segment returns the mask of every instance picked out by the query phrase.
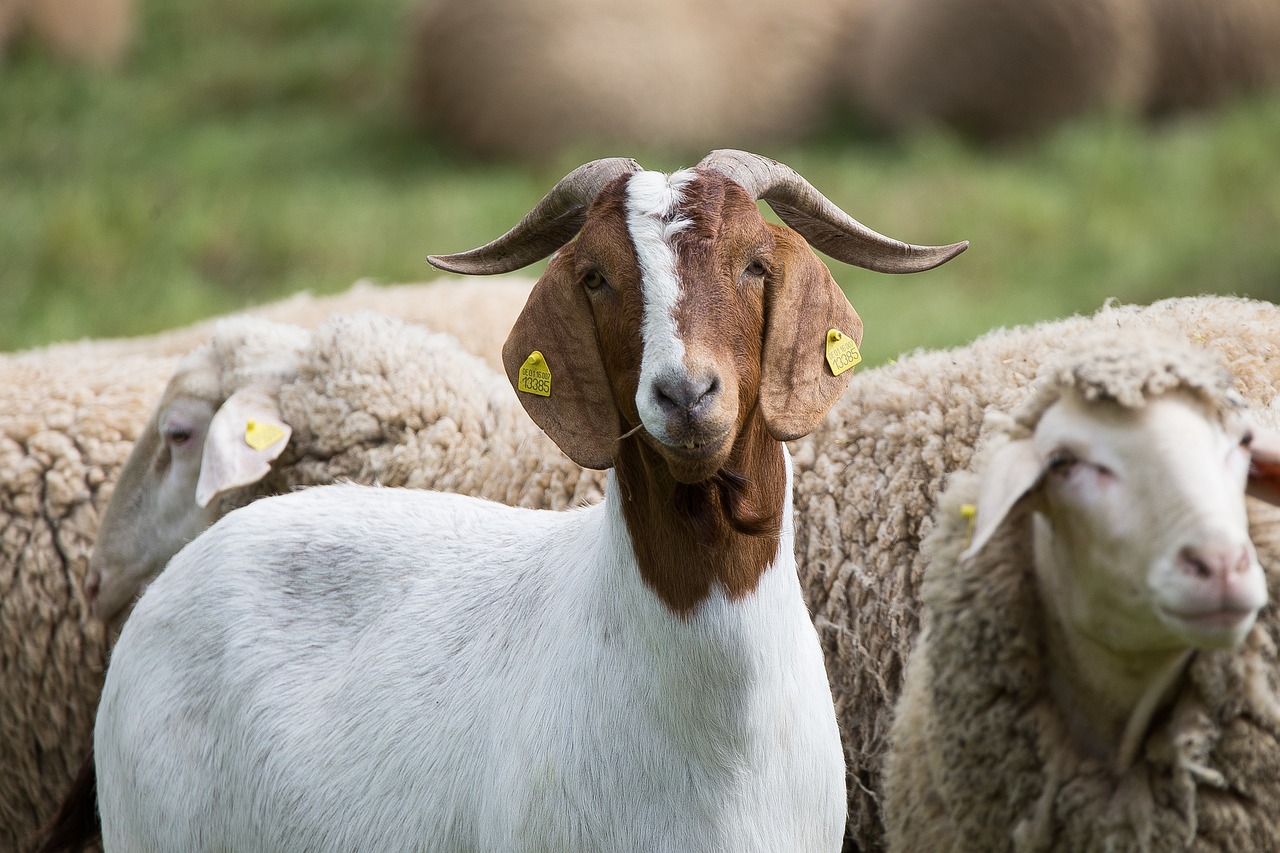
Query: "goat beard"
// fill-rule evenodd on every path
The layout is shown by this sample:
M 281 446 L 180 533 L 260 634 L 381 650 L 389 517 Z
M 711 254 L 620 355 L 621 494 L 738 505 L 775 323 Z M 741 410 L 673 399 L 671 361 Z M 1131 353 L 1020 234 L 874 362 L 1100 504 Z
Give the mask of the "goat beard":
M 706 547 L 722 544 L 732 532 L 753 537 L 776 535 L 778 528 L 777 521 L 751 508 L 749 478 L 729 468 L 722 468 L 709 479 L 695 483 L 677 483 L 674 495 L 675 508 L 691 527 L 695 540 Z

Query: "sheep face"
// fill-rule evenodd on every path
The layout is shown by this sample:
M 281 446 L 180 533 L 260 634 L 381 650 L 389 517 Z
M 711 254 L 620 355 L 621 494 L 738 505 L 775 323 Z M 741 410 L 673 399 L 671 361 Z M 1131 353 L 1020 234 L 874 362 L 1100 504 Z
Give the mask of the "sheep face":
M 572 458 L 589 467 L 609 467 L 620 436 L 635 432 L 662 457 L 677 482 L 703 482 L 723 468 L 750 414 L 758 409 L 775 439 L 809 432 L 848 379 L 832 376 L 822 357 L 830 328 L 860 342 L 862 323 L 824 267 L 795 231 L 766 223 L 748 192 L 719 174 L 695 169 L 670 174 L 642 171 L 615 180 L 598 194 L 577 241 L 557 253 L 508 341 L 504 357 L 516 388 L 521 391 L 520 371 L 535 350 L 544 358 L 551 376 L 551 395 L 520 394 L 527 409 Z M 557 428 L 569 410 L 575 423 L 593 426 L 586 436 Z M 806 398 L 803 389 L 826 384 L 834 390 L 820 397 Z M 562 372 L 564 393 L 557 401 Z
M 1232 412 L 1220 419 L 1193 397 L 1180 392 L 1159 397 L 1136 409 L 1108 402 L 1086 402 L 1071 392 L 1046 410 L 1031 438 L 1011 442 L 995 454 L 984 474 L 979 506 L 1009 504 L 1025 495 L 1035 501 L 1035 566 L 1043 598 L 1068 630 L 1118 654 L 1232 647 L 1245 637 L 1267 597 L 1264 576 L 1249 537 L 1244 500 L 1252 454 L 1262 460 L 1275 459 L 1276 438 Z M 990 534 L 988 518 L 980 518 L 972 552 Z

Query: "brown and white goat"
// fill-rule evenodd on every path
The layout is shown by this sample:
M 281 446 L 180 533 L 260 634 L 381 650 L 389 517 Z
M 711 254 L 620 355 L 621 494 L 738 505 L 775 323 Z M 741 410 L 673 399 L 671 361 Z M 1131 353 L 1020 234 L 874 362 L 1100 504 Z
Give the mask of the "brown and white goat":
M 800 593 L 793 552 L 790 461 L 782 441 L 811 431 L 847 384 L 849 372 L 832 366 L 828 343 L 859 340 L 862 323 L 800 235 L 762 220 L 754 201 L 762 196 L 827 252 L 873 268 L 900 271 L 932 267 L 964 248 L 925 249 L 891 241 L 850 221 L 785 166 L 738 152 L 719 152 L 695 168 L 668 175 L 643 171 L 631 160 L 596 161 L 565 177 L 517 228 L 486 248 L 432 262 L 469 273 L 511 270 L 560 249 L 533 292 L 503 351 L 507 371 L 529 413 L 574 460 L 592 467 L 612 467 L 603 503 L 563 514 L 519 509 L 455 495 L 343 485 L 264 499 L 230 514 L 178 554 L 137 605 L 115 648 L 94 735 L 106 849 L 439 850 L 837 850 L 844 832 L 844 761 L 818 642 Z

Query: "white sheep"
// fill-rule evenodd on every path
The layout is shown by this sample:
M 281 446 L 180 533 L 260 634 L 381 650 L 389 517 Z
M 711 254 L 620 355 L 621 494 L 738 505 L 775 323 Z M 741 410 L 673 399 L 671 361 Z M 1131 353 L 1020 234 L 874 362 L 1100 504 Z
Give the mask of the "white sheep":
M 220 321 L 209 341 L 180 362 L 120 474 L 114 499 L 106 510 L 85 583 L 96 617 L 118 623 L 142 589 L 186 543 L 233 509 L 265 496 L 341 481 L 451 491 L 530 508 L 561 509 L 598 500 L 603 492 L 603 474 L 584 470 L 565 456 L 526 416 L 508 382 L 478 358 L 462 350 L 455 338 L 369 312 L 337 317 L 312 332 L 247 316 Z M 258 438 L 245 439 L 251 422 Z
M 1047 368 L 1010 418 L 992 417 L 975 474 L 957 473 L 942 499 L 937 527 L 925 543 L 924 622 L 894 722 L 885 783 L 889 849 L 1084 850 L 1269 849 L 1278 837 L 1280 705 L 1276 695 L 1274 615 L 1255 628 L 1255 620 L 1267 599 L 1266 582 L 1247 529 L 1244 488 L 1275 503 L 1280 496 L 1280 436 L 1251 421 L 1219 360 L 1178 340 L 1130 333 L 1122 340 L 1094 335 Z
M 510 234 L 479 250 L 434 261 L 462 272 L 501 272 L 558 250 L 503 348 L 508 376 L 532 418 L 580 465 L 612 468 L 602 504 L 558 514 L 511 508 L 457 495 L 334 485 L 263 500 L 227 516 L 176 556 L 135 607 L 113 655 L 94 738 L 104 839 L 109 849 L 186 849 L 201 844 L 278 849 L 604 849 L 835 850 L 843 833 L 845 804 L 840 743 L 816 636 L 804 608 L 792 554 L 789 458 L 781 442 L 810 431 L 848 383 L 841 353 L 861 337 L 861 323 L 830 276 L 796 232 L 764 223 L 753 201 L 762 196 L 818 243 L 866 267 L 899 272 L 936 266 L 964 247 L 929 249 L 893 242 L 851 221 L 787 168 L 748 154 L 721 152 L 673 176 L 641 171 L 632 161 L 596 161 L 567 176 Z
M 706 0 L 696 3 L 650 0 L 616 3 L 605 0 L 543 0 L 535 4 L 505 0 L 426 0 L 413 34 L 412 96 L 416 112 L 438 132 L 469 149 L 489 154 L 545 159 L 586 144 L 653 145 L 655 140 L 676 151 L 700 150 L 729 138 L 744 144 L 797 139 L 820 120 L 826 105 L 827 80 L 836 45 L 830 30 L 845 0 Z
M 1107 110 L 1136 115 L 1145 102 L 1154 68 L 1154 49 L 1150 13 L 1144 0 L 872 0 L 854 44 L 864 52 L 848 57 L 847 86 L 875 119 L 894 130 L 943 125 L 984 138 L 1012 138 L 1043 130 L 1083 112 Z
M 51 814 L 91 744 L 92 723 L 104 673 L 109 635 L 89 614 L 90 606 L 83 589 L 100 521 L 113 496 L 119 472 L 178 362 L 177 355 L 207 340 L 215 320 L 149 337 L 57 344 L 25 352 L 0 355 L 0 591 L 0 768 L 0 850 L 19 850 L 23 839 Z M 494 352 L 528 293 L 532 279 L 512 276 L 466 285 L 456 281 L 382 288 L 361 284 L 340 295 L 318 298 L 302 295 L 252 309 L 263 314 L 315 325 L 334 312 L 372 306 L 452 331 L 483 352 Z

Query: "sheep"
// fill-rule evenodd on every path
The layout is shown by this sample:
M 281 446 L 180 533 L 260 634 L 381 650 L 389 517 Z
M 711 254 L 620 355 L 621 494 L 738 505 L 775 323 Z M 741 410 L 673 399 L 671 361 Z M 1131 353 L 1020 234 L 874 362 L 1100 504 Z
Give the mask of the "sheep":
M 10 42 L 26 29 L 57 55 L 89 66 L 106 67 L 117 66 L 124 57 L 133 35 L 135 14 L 133 0 L 0 0 L 0 59 L 7 52 Z
M 22 850 L 22 842 L 53 810 L 88 749 L 111 634 L 90 616 L 90 601 L 84 590 L 91 552 L 123 464 L 179 361 L 177 355 L 209 335 L 210 321 L 186 329 L 143 338 L 58 344 L 0 358 L 0 735 L 0 850 Z M 378 289 L 362 284 L 339 296 L 318 298 L 302 295 L 254 309 L 268 316 L 286 316 L 314 325 L 334 311 L 372 305 L 457 332 L 485 353 L 494 349 L 533 283 L 514 276 L 464 287 L 459 281 Z
M 920 562 L 917 553 L 946 474 L 967 466 L 986 408 L 1009 405 L 1045 358 L 1066 341 L 1096 329 L 1111 329 L 1118 338 L 1146 326 L 1165 327 L 1223 350 L 1251 400 L 1268 400 L 1280 393 L 1280 355 L 1273 341 L 1280 310 L 1270 304 L 1221 296 L 1168 300 L 1149 307 L 1109 307 L 1095 315 L 993 333 L 965 348 L 916 354 L 856 377 L 827 420 L 811 435 L 793 442 L 798 569 L 823 644 L 849 765 L 849 834 L 864 849 L 878 849 L 881 834 L 880 773 L 888 727 L 907 656 L 916 635 Z M 169 536 L 148 493 L 157 486 L 140 478 L 117 492 L 123 501 L 138 501 L 134 514 L 109 509 L 103 539 L 114 544 L 95 551 L 94 563 L 102 566 L 109 551 L 118 570 L 104 572 L 103 596 L 128 601 L 177 548 L 149 559 L 129 546 L 148 545 L 132 531 L 154 526 L 156 539 Z M 405 484 L 414 465 L 438 476 L 443 467 L 411 445 L 377 455 L 380 444 L 355 441 L 323 423 L 303 429 L 331 433 L 317 459 L 331 455 L 343 461 L 340 470 L 326 470 L 319 461 L 307 476 L 283 471 L 250 489 L 254 495 L 270 494 L 291 484 L 324 482 L 338 477 Z M 297 426 L 330 410 L 345 411 L 359 405 L 367 381 L 335 380 L 324 405 L 304 406 L 299 402 L 322 392 L 300 386 L 289 395 L 287 421 Z M 575 465 L 561 457 L 562 475 L 522 495 L 488 495 L 510 503 L 558 508 L 578 501 Z M 400 335 L 335 333 L 314 350 L 338 353 L 308 369 L 311 386 L 320 385 L 333 364 L 357 359 L 369 338 L 390 343 Z M 511 441 L 490 444 L 511 460 L 542 465 L 549 446 L 533 424 L 510 415 Z M 437 371 L 408 354 L 413 348 L 402 342 L 364 373 L 382 374 L 381 364 L 398 360 L 407 367 L 395 375 L 406 383 L 411 372 L 431 376 L 438 390 L 455 377 L 463 390 L 483 385 L 458 370 Z M 452 481 L 420 479 L 411 482 L 471 494 L 496 478 L 467 476 L 469 469 L 491 470 L 487 450 L 458 463 Z M 379 410 L 421 393 L 395 384 L 372 403 Z M 195 475 L 189 474 L 184 489 L 169 499 L 196 515 Z M 157 437 L 150 450 L 134 451 L 140 471 L 154 466 Z M 222 512 L 249 499 L 247 491 L 237 500 L 212 504 Z M 430 424 L 435 415 L 417 412 L 402 418 Z M 384 426 L 382 435 L 410 437 L 412 433 Z M 386 459 L 401 460 L 399 472 L 389 471 Z M 229 340 L 216 346 L 230 353 L 236 348 Z M 180 371 L 169 390 L 187 382 Z M 126 591 L 111 591 L 109 585 L 130 584 Z M 162 419 L 163 405 L 151 421 Z M 522 424 L 528 436 L 517 439 Z
M 889 849 L 1078 850 L 1270 849 L 1280 833 L 1276 804 L 1280 794 L 1280 704 L 1276 699 L 1274 612 L 1254 623 L 1267 598 L 1266 581 L 1248 533 L 1243 492 L 1280 502 L 1280 435 L 1250 420 L 1220 360 L 1177 339 L 1131 333 L 1124 338 L 1085 337 L 1077 350 L 1048 365 L 1010 417 L 991 415 L 974 471 L 956 473 L 942 498 L 936 528 L 925 541 L 924 622 L 892 728 L 885 786 Z
M 1227 297 L 1208 296 L 1165 300 L 1150 306 L 1108 306 L 1094 314 L 993 331 L 964 347 L 914 353 L 855 377 L 846 393 L 818 429 L 792 446 L 795 473 L 796 554 L 806 599 L 821 639 L 845 747 L 850 802 L 848 836 L 851 849 L 883 849 L 882 769 L 888 747 L 887 738 L 907 661 L 919 629 L 918 603 L 924 563 L 919 552 L 948 474 L 969 466 L 987 409 L 1007 410 L 1020 397 L 1042 363 L 1069 341 L 1101 332 L 1121 341 L 1147 328 L 1160 329 L 1221 353 L 1251 405 L 1263 405 L 1280 395 L 1280 308 L 1270 303 Z
M 100 515 L 111 495 L 111 486 L 136 434 L 173 368 L 172 358 L 135 355 L 88 359 L 89 349 L 63 355 L 0 355 L 0 768 L 0 850 L 21 850 L 22 841 L 52 810 L 90 744 L 94 712 L 106 664 L 106 637 L 102 624 L 88 618 L 88 605 L 82 586 Z
M 1154 71 L 1154 51 L 1150 13 L 1142 0 L 876 0 L 865 14 L 865 32 L 856 36 L 864 55 L 850 57 L 846 76 L 853 100 L 892 131 L 941 124 L 984 139 L 1008 140 L 1040 132 L 1083 112 L 1104 110 L 1133 115 L 1141 111 Z
M 1157 68 L 1148 102 L 1148 110 L 1156 115 L 1185 109 L 1202 109 L 1217 106 L 1234 94 L 1280 83 L 1280 5 L 1270 0 L 1152 0 L 1157 56 Z
M 836 45 L 829 31 L 845 0 L 762 0 L 689 3 L 655 0 L 622 4 L 598 0 L 562 0 L 532 4 L 502 0 L 428 0 L 415 26 L 410 90 L 413 109 L 425 123 L 460 146 L 482 154 L 543 160 L 585 144 L 653 145 L 655 139 L 673 151 L 694 151 L 727 138 L 746 144 L 797 140 L 823 117 Z
M 508 382 L 479 359 L 462 350 L 454 338 L 369 312 L 336 317 L 312 332 L 247 316 L 220 321 L 211 340 L 183 360 L 174 373 L 119 476 L 115 500 L 107 507 L 85 585 L 96 617 L 117 624 L 142 589 L 185 544 L 231 510 L 262 497 L 286 493 L 300 487 L 343 481 L 451 491 L 530 508 L 557 509 L 597 501 L 603 493 L 603 476 L 572 463 L 525 415 Z M 246 423 L 275 427 L 279 439 L 257 450 L 246 444 Z
M 529 415 L 577 464 L 610 469 L 603 502 L 561 514 L 515 508 L 458 495 L 350 485 L 324 486 L 261 500 L 226 516 L 178 554 L 137 603 L 114 650 L 94 731 L 104 844 L 110 849 L 185 849 L 201 844 L 279 849 L 602 849 L 835 850 L 843 834 L 845 801 L 842 752 L 817 638 L 803 606 L 792 550 L 791 469 L 784 441 L 810 432 L 849 383 L 846 353 L 861 337 L 861 321 L 800 234 L 865 267 L 898 273 L 935 266 L 965 247 L 911 247 L 869 231 L 841 213 L 787 167 L 740 152 L 715 152 L 696 167 L 666 176 L 622 159 L 589 163 L 566 176 L 514 230 L 479 250 L 432 259 L 440 267 L 473 274 L 508 271 L 555 252 L 503 348 L 507 375 Z M 762 196 L 802 232 L 766 223 L 754 204 Z

